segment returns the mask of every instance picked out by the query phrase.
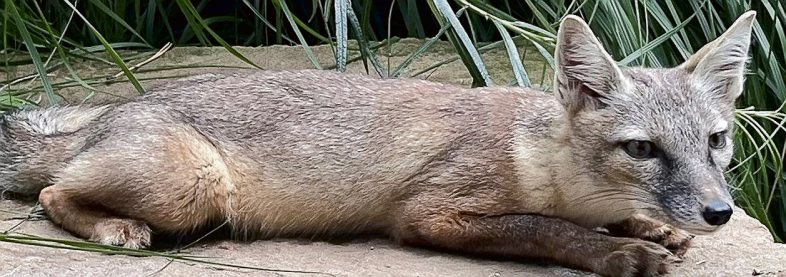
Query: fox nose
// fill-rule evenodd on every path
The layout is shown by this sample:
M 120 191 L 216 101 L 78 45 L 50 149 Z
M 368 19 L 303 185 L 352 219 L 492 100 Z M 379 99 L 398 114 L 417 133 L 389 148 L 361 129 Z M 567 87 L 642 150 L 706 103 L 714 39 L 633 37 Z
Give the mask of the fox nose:
M 714 200 L 704 207 L 702 214 L 705 221 L 711 225 L 717 226 L 722 225 L 728 222 L 733 212 L 729 204 L 719 200 Z

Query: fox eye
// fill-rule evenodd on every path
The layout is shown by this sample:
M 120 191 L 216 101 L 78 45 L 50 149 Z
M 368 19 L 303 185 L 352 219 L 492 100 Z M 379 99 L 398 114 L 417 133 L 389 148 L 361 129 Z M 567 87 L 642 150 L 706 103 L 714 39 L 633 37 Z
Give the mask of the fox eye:
M 632 140 L 626 142 L 623 147 L 626 153 L 632 157 L 638 159 L 643 159 L 652 158 L 656 156 L 656 147 L 653 143 L 649 141 L 637 140 Z
M 726 145 L 725 131 L 720 132 L 714 133 L 710 135 L 708 140 L 710 147 L 711 147 L 715 149 L 720 149 L 725 147 Z

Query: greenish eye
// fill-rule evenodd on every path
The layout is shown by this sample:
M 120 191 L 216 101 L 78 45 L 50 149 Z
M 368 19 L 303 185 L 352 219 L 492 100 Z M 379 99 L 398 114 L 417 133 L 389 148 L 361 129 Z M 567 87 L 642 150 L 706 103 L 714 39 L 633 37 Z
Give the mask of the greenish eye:
M 723 132 L 718 132 L 710 135 L 708 141 L 711 148 L 717 149 L 721 149 L 725 147 L 726 145 L 725 131 L 721 131 Z
M 632 140 L 626 142 L 623 146 L 623 148 L 628 155 L 634 158 L 639 159 L 643 159 L 654 158 L 656 155 L 657 149 L 655 145 L 650 141 L 636 140 Z

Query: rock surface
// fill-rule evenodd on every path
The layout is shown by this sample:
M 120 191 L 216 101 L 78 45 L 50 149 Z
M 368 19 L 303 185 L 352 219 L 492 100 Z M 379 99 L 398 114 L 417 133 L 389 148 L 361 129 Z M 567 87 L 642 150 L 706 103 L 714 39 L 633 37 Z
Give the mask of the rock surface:
M 185 250 L 188 254 L 200 256 L 206 261 L 236 265 L 225 266 L 183 261 L 174 261 L 161 257 L 130 257 L 0 242 L 0 276 L 244 276 L 250 274 L 257 276 L 494 276 L 592 276 L 588 273 L 546 264 L 486 260 L 414 248 L 397 246 L 383 239 L 363 239 L 339 244 L 293 240 L 238 242 L 223 240 L 209 240 Z M 672 267 L 672 276 L 773 276 L 786 277 L 786 245 L 774 244 L 767 230 L 758 222 L 737 208 L 729 226 L 713 235 L 696 237 L 683 262 Z M 51 238 L 76 239 L 46 220 L 23 222 L 8 219 L 0 221 L 0 232 L 14 227 L 12 233 L 22 233 Z M 3 199 L 0 203 L 0 217 L 7 218 L 27 213 L 32 205 Z M 289 273 L 240 268 L 235 266 L 317 272 L 322 274 Z
M 420 249 L 396 246 L 383 239 L 365 239 L 342 243 L 312 242 L 288 240 L 241 242 L 222 240 L 208 240 L 185 250 L 189 254 L 203 256 L 202 260 L 235 265 L 226 266 L 178 260 L 174 261 L 161 257 L 134 257 L 118 255 L 109 255 L 4 242 L 0 242 L 0 276 L 294 276 L 326 275 L 345 276 L 583 276 L 592 274 L 551 265 L 478 259 Z M 672 267 L 673 276 L 786 276 L 786 245 L 775 244 L 764 226 L 737 208 L 731 221 L 726 228 L 713 235 L 697 237 L 683 262 Z M 224 71 L 232 68 L 197 68 L 208 66 L 226 66 L 249 67 L 220 48 L 175 48 L 142 69 L 156 69 L 138 74 L 139 79 L 183 76 L 208 71 Z M 8 234 L 20 233 L 51 238 L 77 239 L 45 220 L 25 221 L 13 218 L 25 217 L 33 204 L 10 200 L 0 200 L 0 232 L 11 230 Z M 265 69 L 290 69 L 313 68 L 299 47 L 274 46 L 261 48 L 239 48 L 240 52 Z M 437 81 L 468 85 L 472 80 L 459 61 L 452 61 L 415 77 Z M 438 43 L 401 74 L 407 76 L 455 57 L 446 43 Z M 484 58 L 496 83 L 506 84 L 513 79 L 503 48 L 485 53 Z M 114 95 L 98 94 L 91 102 L 107 102 L 130 96 L 136 93 L 128 83 L 95 85 L 99 90 L 110 92 Z M 391 68 L 395 67 L 422 42 L 414 40 L 403 40 L 391 47 Z M 533 80 L 541 80 L 541 72 L 550 73 L 538 59 L 527 59 L 525 65 Z M 323 66 L 331 65 L 333 57 L 328 47 L 314 47 L 315 53 Z M 77 87 L 60 91 L 72 102 L 78 102 L 88 93 Z M 82 65 L 77 69 L 84 77 L 93 74 L 106 74 L 107 67 Z M 323 274 L 288 273 L 237 267 L 239 266 L 286 270 L 319 272 Z M 365 72 L 360 61 L 349 65 L 349 72 Z M 165 70 L 160 70 L 172 65 L 193 67 Z M 62 72 L 53 72 L 60 80 L 68 76 Z M 144 87 L 160 81 L 142 81 Z M 385 65 L 388 57 L 380 56 L 380 61 Z M 388 53 L 384 47 L 379 54 Z M 22 75 L 25 68 L 16 73 Z

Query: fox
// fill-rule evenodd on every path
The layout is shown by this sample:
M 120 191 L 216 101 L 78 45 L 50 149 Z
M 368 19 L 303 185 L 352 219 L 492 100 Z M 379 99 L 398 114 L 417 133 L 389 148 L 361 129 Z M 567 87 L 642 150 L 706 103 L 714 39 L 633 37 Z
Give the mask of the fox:
M 238 70 L 227 73 L 202 73 L 157 85 L 141 96 L 112 103 L 23 108 L 4 114 L 0 122 L 0 191 L 14 195 L 27 195 L 36 198 L 52 223 L 80 238 L 103 244 L 137 249 L 150 247 L 153 234 L 189 234 L 205 227 L 227 222 L 233 239 L 312 238 L 379 234 L 400 245 L 489 258 L 502 258 L 523 261 L 541 260 L 606 276 L 665 275 L 686 253 L 694 236 L 715 233 L 731 219 L 734 205 L 724 173 L 733 156 L 735 101 L 742 93 L 755 10 L 743 14 L 723 33 L 678 65 L 668 68 L 621 66 L 607 53 L 586 22 L 576 15 L 564 16 L 557 31 L 552 91 L 518 86 L 466 87 L 407 77 L 385 78 L 327 70 Z

